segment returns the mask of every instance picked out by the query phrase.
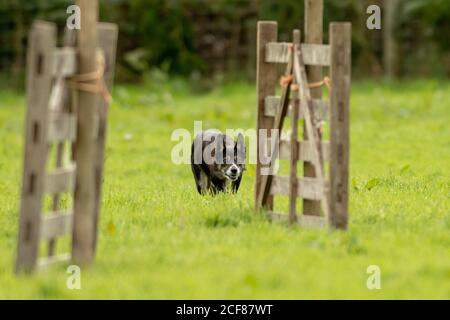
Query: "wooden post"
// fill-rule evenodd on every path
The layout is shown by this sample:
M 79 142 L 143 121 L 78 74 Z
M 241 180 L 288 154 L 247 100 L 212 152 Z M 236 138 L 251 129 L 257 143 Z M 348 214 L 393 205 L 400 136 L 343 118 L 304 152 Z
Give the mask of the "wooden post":
M 264 113 L 265 101 L 266 96 L 274 95 L 277 81 L 277 71 L 276 64 L 266 63 L 265 60 L 265 47 L 268 42 L 277 42 L 277 22 L 271 21 L 260 21 L 257 25 L 257 160 L 255 186 L 255 205 L 258 209 L 258 197 L 262 182 L 260 156 L 260 144 L 267 142 L 265 141 L 260 141 L 259 134 L 261 129 L 267 129 L 267 137 L 270 137 L 271 130 L 274 125 L 274 117 L 265 117 Z M 269 196 L 266 202 L 268 209 L 273 209 L 273 197 Z
M 384 1 L 383 31 L 383 60 L 385 75 L 389 78 L 394 78 L 398 76 L 399 67 L 398 66 L 398 43 L 397 39 L 395 35 L 395 25 L 397 21 L 397 11 L 400 1 L 398 0 Z
M 299 89 L 297 81 L 294 76 L 291 90 L 292 96 L 291 131 L 290 173 L 289 206 L 289 221 L 291 225 L 297 222 L 296 204 L 297 204 L 298 181 L 297 174 L 298 150 L 299 143 L 298 140 L 298 124 L 300 103 L 299 102 Z M 300 34 L 300 30 L 294 30 L 293 35 L 293 43 L 295 47 L 300 46 L 301 38 Z M 296 48 L 294 48 L 295 53 Z
M 290 80 L 283 86 L 281 98 L 277 107 L 275 118 L 273 122 L 274 124 L 272 128 L 278 132 L 282 132 L 285 117 L 286 117 L 290 100 L 290 92 L 292 80 Z M 272 206 L 273 202 L 268 201 L 269 197 L 271 197 L 270 193 L 273 179 L 276 173 L 271 172 L 267 175 L 261 176 L 260 192 L 256 200 L 256 208 L 259 209 L 263 207 L 267 209 L 272 210 Z M 285 75 L 291 75 L 293 70 L 293 54 L 291 49 L 286 67 Z M 278 152 L 271 152 L 271 157 L 270 164 L 277 160 Z
M 328 193 L 325 187 L 325 176 L 323 168 L 323 154 L 321 148 L 321 142 L 319 134 L 316 129 L 315 122 L 313 118 L 314 112 L 313 104 L 310 91 L 308 85 L 306 72 L 306 68 L 304 64 L 303 54 L 302 50 L 297 50 L 295 53 L 294 74 L 300 86 L 300 98 L 306 131 L 308 134 L 310 143 L 312 146 L 312 164 L 314 165 L 316 176 L 315 180 L 322 186 L 320 203 L 326 219 L 329 217 Z
M 305 43 L 312 44 L 323 44 L 323 0 L 305 0 Z M 303 202 L 303 214 L 308 215 L 313 215 L 317 216 L 320 215 L 320 201 L 304 199 Z M 311 66 L 307 68 L 308 78 L 308 82 L 314 82 L 322 80 L 322 66 Z M 316 177 L 314 166 L 311 162 L 304 162 L 304 177 Z M 320 99 L 322 96 L 322 88 L 317 88 L 311 89 L 311 98 L 316 99 Z M 306 127 L 304 125 L 304 140 L 308 139 Z M 320 131 L 318 130 L 320 138 L 321 136 Z
M 77 139 L 74 148 L 74 157 L 77 165 L 76 176 L 76 185 L 74 197 L 74 219 L 72 249 L 73 249 L 72 256 L 75 263 L 80 264 L 88 264 L 92 262 L 94 258 L 94 253 L 93 246 L 95 234 L 95 157 L 97 156 L 96 149 L 96 135 L 97 107 L 99 96 L 96 94 L 84 91 L 78 91 L 78 102 Z M 97 68 L 96 60 L 97 40 L 98 0 L 78 0 L 77 3 L 81 10 L 81 29 L 78 33 L 79 69 L 80 74 L 95 72 Z
M 331 52 L 331 80 L 332 86 L 330 102 L 330 207 L 330 223 L 332 227 L 346 229 L 348 221 L 348 185 L 349 163 L 349 108 L 351 73 L 351 23 L 331 23 L 329 28 Z
M 56 47 L 56 28 L 54 24 L 38 21 L 33 24 L 29 38 L 27 65 L 27 110 L 23 175 L 20 216 L 18 239 L 18 252 L 16 262 L 16 272 L 29 272 L 34 270 L 38 256 L 39 242 L 39 235 L 44 188 L 45 170 L 48 151 L 47 136 L 47 124 L 48 106 L 51 88 L 52 78 L 51 70 L 53 54 Z
M 99 122 L 97 136 L 97 154 L 95 158 L 95 214 L 94 227 L 95 233 L 93 241 L 93 249 L 95 254 L 98 229 L 98 223 L 100 214 L 101 200 L 101 194 L 103 177 L 104 161 L 106 139 L 107 121 L 108 110 L 109 106 L 108 102 L 103 99 L 99 104 L 98 114 Z M 105 59 L 105 72 L 104 77 L 107 88 L 111 92 L 113 83 L 115 67 L 116 52 L 118 32 L 118 28 L 116 24 L 108 23 L 99 23 L 98 27 L 99 47 L 103 52 Z
M 55 87 L 60 87 L 62 92 L 61 98 L 57 102 L 55 106 L 52 107 L 56 108 L 59 112 L 70 113 L 71 111 L 71 90 L 66 87 L 66 83 L 64 75 L 60 74 L 55 80 Z M 64 142 L 58 142 L 56 146 L 56 162 L 55 164 L 56 168 L 61 168 L 63 164 L 64 148 Z M 63 44 L 66 47 L 73 47 L 75 44 L 75 30 L 65 29 Z M 60 202 L 61 196 L 60 192 L 53 195 L 52 204 L 52 209 L 54 212 L 58 211 L 60 207 Z M 55 255 L 56 247 L 56 238 L 51 238 L 48 243 L 48 257 L 51 257 Z M 64 59 L 61 59 L 58 69 L 61 69 L 64 63 Z M 54 111 L 56 110 L 52 110 L 50 112 Z

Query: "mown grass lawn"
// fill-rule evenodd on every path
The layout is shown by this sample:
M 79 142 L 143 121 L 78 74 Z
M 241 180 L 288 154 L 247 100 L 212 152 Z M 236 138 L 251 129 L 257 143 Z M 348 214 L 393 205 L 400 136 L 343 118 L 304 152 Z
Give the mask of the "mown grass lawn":
M 202 120 L 204 128 L 250 128 L 255 126 L 255 90 L 252 85 L 241 83 L 223 86 L 205 94 L 193 94 L 183 83 L 173 82 L 155 85 L 117 86 L 110 115 L 102 211 L 97 259 L 92 267 L 82 269 L 82 290 L 69 290 L 66 286 L 66 265 L 59 265 L 31 276 L 16 277 L 13 273 L 22 164 L 23 140 L 24 96 L 6 91 L 0 93 L 0 298 L 37 298 L 41 299 L 90 298 L 162 299 L 185 298 L 262 298 L 266 299 L 347 298 L 369 299 L 450 298 L 450 87 L 448 82 L 420 81 L 397 84 L 366 82 L 353 84 L 351 110 L 351 157 L 350 224 L 347 232 L 292 228 L 280 223 L 271 224 L 253 212 L 254 166 L 249 166 L 238 194 L 200 198 L 195 189 L 189 165 L 174 165 L 171 161 L 171 149 L 177 143 L 170 140 L 172 131 L 177 128 L 193 129 L 193 120 Z M 381 290 L 368 290 L 366 285 L 368 265 L 378 265 L 381 270 Z

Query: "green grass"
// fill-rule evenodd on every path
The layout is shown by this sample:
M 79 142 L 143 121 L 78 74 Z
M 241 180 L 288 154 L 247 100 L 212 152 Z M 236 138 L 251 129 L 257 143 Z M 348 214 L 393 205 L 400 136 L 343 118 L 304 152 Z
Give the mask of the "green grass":
M 82 269 L 82 290 L 66 289 L 66 265 L 58 265 L 33 275 L 16 277 L 12 272 L 16 241 L 23 144 L 24 97 L 10 92 L 0 92 L 0 298 L 70 298 L 128 298 L 133 299 L 212 298 L 262 298 L 266 299 L 343 298 L 373 299 L 450 298 L 450 87 L 448 82 L 418 81 L 401 84 L 355 83 L 352 90 L 351 117 L 351 157 L 350 222 L 348 232 L 291 228 L 281 223 L 270 223 L 253 212 L 254 166 L 249 166 L 239 194 L 201 197 L 196 192 L 189 165 L 174 165 L 171 161 L 171 149 L 177 143 L 170 140 L 171 132 L 178 127 L 193 130 L 193 120 L 203 120 L 204 128 L 255 127 L 255 88 L 242 83 L 220 87 L 209 93 L 193 94 L 184 86 L 175 81 L 169 84 L 134 87 L 120 86 L 115 89 L 115 100 L 110 113 L 103 198 L 97 259 L 93 266 Z M 368 290 L 366 285 L 368 265 L 378 265 L 381 269 L 381 290 Z

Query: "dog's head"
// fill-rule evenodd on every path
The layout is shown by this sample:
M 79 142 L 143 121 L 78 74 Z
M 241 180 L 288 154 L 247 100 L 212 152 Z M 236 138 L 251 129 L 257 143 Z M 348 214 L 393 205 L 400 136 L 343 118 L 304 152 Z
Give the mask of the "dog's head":
M 243 135 L 240 132 L 235 142 L 231 137 L 224 134 L 217 134 L 216 139 L 214 169 L 216 176 L 227 179 L 233 182 L 239 181 L 245 169 L 245 154 L 246 156 L 245 144 Z

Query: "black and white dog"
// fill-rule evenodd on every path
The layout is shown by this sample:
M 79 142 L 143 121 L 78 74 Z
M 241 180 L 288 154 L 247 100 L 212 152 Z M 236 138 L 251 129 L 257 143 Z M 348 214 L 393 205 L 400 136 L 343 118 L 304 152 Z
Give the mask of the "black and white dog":
M 215 194 L 219 192 L 225 192 L 230 190 L 234 193 L 238 191 L 245 168 L 245 144 L 243 135 L 240 132 L 236 141 L 224 134 L 208 130 L 197 135 L 194 139 L 191 150 L 191 166 L 198 192 L 202 194 L 210 193 Z

